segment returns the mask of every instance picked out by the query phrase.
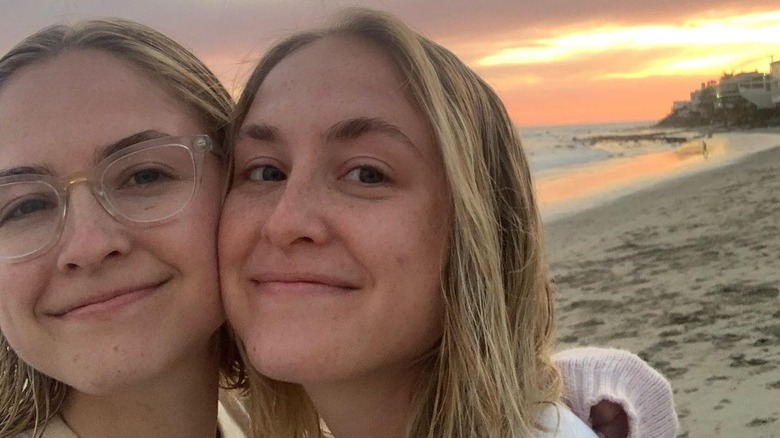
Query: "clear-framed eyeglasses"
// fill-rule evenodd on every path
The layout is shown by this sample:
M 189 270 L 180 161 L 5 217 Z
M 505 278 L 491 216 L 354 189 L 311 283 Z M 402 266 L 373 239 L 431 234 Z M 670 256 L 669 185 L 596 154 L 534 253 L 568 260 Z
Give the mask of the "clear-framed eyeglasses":
M 68 209 L 69 190 L 72 185 L 86 183 L 103 208 L 116 220 L 129 226 L 152 226 L 170 220 L 186 209 L 200 184 L 205 153 L 212 149 L 212 140 L 206 135 L 163 137 L 140 142 L 111 154 L 91 169 L 64 177 L 58 177 L 46 174 L 25 174 L 0 177 L 0 261 L 17 262 L 30 259 L 42 254 L 54 246 L 62 233 Z

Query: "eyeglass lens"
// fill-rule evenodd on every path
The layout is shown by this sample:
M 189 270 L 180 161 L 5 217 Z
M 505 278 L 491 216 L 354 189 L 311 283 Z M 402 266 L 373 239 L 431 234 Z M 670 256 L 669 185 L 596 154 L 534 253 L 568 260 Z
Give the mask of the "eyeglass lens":
M 182 145 L 169 144 L 150 147 L 120 157 L 106 166 L 100 178 L 99 199 L 109 213 L 118 219 L 141 224 L 160 221 L 175 215 L 187 205 L 194 192 L 196 184 L 196 166 L 190 149 Z M 23 181 L 0 185 L 0 257 L 18 257 L 42 249 L 58 238 L 66 200 L 59 191 L 44 181 Z

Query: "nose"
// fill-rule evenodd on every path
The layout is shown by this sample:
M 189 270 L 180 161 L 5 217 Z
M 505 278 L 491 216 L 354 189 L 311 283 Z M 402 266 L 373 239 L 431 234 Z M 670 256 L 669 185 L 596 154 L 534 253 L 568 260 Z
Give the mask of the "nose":
M 280 248 L 287 248 L 296 247 L 302 244 L 309 244 L 322 245 L 328 241 L 329 232 L 326 219 L 327 196 L 327 190 L 313 178 L 299 177 L 295 175 L 293 170 L 289 175 L 283 187 L 277 192 L 275 202 L 269 206 L 270 212 L 262 228 L 263 237 L 267 238 L 271 243 Z
M 71 187 L 69 198 L 68 212 L 60 239 L 57 265 L 60 270 L 67 271 L 92 270 L 99 268 L 106 261 L 120 258 L 129 252 L 131 247 L 131 242 L 123 225 L 116 221 L 101 205 L 85 185 Z

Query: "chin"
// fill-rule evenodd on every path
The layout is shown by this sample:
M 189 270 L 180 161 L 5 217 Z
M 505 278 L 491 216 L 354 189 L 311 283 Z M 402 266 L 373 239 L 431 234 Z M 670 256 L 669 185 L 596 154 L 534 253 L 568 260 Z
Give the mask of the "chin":
M 99 396 L 106 395 L 136 386 L 152 373 L 151 370 L 147 370 L 137 367 L 130 368 L 122 367 L 106 367 L 98 369 L 93 369 L 88 373 L 80 373 L 79 375 L 67 376 L 62 379 L 68 386 L 81 393 Z
M 180 368 L 182 361 L 186 360 L 192 364 L 192 346 L 188 348 L 173 348 L 175 344 L 160 336 L 156 342 L 142 342 L 134 337 L 132 341 L 121 342 L 117 340 L 93 346 L 88 352 L 83 349 L 61 358 L 67 363 L 59 362 L 63 366 L 60 375 L 53 376 L 77 391 L 93 395 L 105 395 L 118 391 L 130 390 L 151 385 L 161 385 L 170 377 L 170 373 Z M 208 348 L 208 341 L 204 339 L 204 349 Z
M 250 365 L 262 375 L 274 380 L 291 383 L 302 384 L 316 383 L 329 380 L 336 369 L 338 362 L 329 353 L 314 349 L 307 343 L 297 343 L 289 339 L 286 344 L 264 345 L 262 342 L 250 342 L 245 344 Z

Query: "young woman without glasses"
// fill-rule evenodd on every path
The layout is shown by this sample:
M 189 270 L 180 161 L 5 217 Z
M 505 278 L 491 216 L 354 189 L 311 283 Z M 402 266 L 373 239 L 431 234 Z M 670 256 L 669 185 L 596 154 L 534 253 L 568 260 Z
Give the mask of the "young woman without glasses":
M 559 403 L 562 394 L 561 373 L 552 365 L 553 297 L 543 250 L 542 230 L 525 155 L 503 105 L 492 89 L 449 51 L 416 33 L 393 17 L 376 11 L 352 10 L 329 28 L 292 35 L 272 48 L 259 62 L 240 98 L 230 139 L 235 145 L 234 179 L 223 210 L 219 239 L 222 291 L 229 319 L 242 340 L 247 360 L 252 363 L 250 409 L 257 436 L 322 437 L 322 420 L 336 437 L 480 437 L 593 436 L 592 432 Z M 666 433 L 644 436 L 673 436 L 676 421 L 671 407 L 671 418 L 660 419 Z M 658 405 L 671 406 L 669 386 L 661 379 L 660 391 L 668 398 Z M 629 409 L 635 427 L 640 410 Z

